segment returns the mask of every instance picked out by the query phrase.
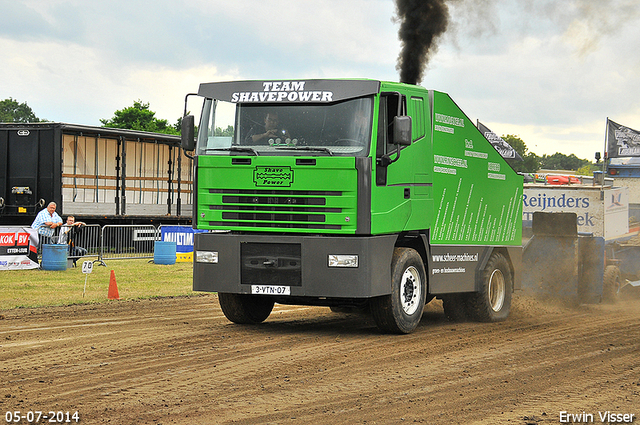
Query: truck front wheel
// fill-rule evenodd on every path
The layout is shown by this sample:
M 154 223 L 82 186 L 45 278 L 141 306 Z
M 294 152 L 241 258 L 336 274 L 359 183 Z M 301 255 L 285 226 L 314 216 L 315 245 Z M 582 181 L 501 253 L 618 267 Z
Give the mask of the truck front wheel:
M 273 309 L 274 301 L 267 297 L 263 297 L 245 294 L 240 294 L 218 293 L 219 302 L 222 310 L 227 319 L 238 324 L 255 324 L 260 323 L 267 319 Z
M 371 311 L 373 318 L 380 329 L 387 332 L 400 333 L 406 334 L 412 332 L 420 322 L 423 312 L 426 296 L 426 276 L 423 261 L 416 250 L 408 248 L 396 248 L 393 255 L 391 269 L 391 276 L 392 294 L 372 299 L 371 304 Z
M 509 263 L 505 257 L 499 252 L 494 252 L 487 263 L 485 268 L 482 272 L 479 292 L 470 293 L 467 302 L 467 310 L 470 316 L 475 320 L 485 322 L 493 322 L 505 320 L 508 316 L 510 311 L 513 284 L 512 283 L 512 275 Z

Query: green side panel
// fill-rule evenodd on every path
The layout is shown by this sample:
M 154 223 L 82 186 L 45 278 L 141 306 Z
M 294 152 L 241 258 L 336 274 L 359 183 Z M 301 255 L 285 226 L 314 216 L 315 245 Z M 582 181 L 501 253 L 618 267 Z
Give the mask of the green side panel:
M 428 91 L 422 87 L 393 83 L 383 83 L 381 91 L 401 92 L 407 99 L 407 113 L 412 119 L 412 145 L 402 148 L 400 159 L 387 167 L 387 184 L 383 186 L 376 186 L 375 166 L 374 171 L 372 193 L 372 234 L 398 233 L 403 231 L 429 229 L 432 223 L 434 206 L 433 197 L 433 171 L 431 133 Z M 376 108 L 374 128 L 377 128 L 378 109 Z M 375 137 L 372 151 L 375 155 Z M 409 198 L 405 194 L 405 190 L 409 190 Z
M 433 91 L 433 181 L 435 208 L 435 220 L 431 234 L 431 244 L 508 245 L 521 245 L 523 178 L 516 173 L 512 169 L 447 94 Z
M 372 212 L 371 235 L 377 235 L 395 233 L 399 232 L 407 225 L 412 213 L 412 204 L 410 200 L 404 199 L 403 190 L 403 186 L 387 186 L 375 188 L 372 192 Z
M 198 156 L 197 211 L 194 215 L 198 229 L 248 231 L 355 234 L 357 223 L 357 172 L 354 157 L 319 157 L 309 158 L 289 156 L 285 157 L 267 156 Z M 302 161 L 306 165 L 297 165 L 297 160 Z
M 414 151 L 411 155 L 412 162 L 411 173 L 410 197 L 412 207 L 410 216 L 403 231 L 429 229 L 432 225 L 434 212 L 433 189 L 433 159 L 431 137 L 430 138 L 431 119 L 429 111 L 429 99 L 427 90 L 407 90 L 407 113 L 412 119 L 412 147 Z M 405 149 L 401 154 L 405 155 Z

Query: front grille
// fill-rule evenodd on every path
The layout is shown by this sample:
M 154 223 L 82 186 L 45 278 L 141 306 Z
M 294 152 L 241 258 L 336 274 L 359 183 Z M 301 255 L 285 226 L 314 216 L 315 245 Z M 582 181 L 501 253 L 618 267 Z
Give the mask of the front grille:
M 268 196 L 222 196 L 222 202 L 226 204 L 251 204 L 274 205 L 272 204 L 281 205 L 326 205 L 326 199 L 318 197 L 306 198 L 285 196 L 281 197 Z
M 319 225 L 313 224 L 291 223 L 280 223 L 258 222 L 246 222 L 212 221 L 208 225 L 219 227 L 241 227 L 264 228 L 294 229 L 316 229 L 339 230 L 343 227 L 339 225 Z
M 295 195 L 302 196 L 338 196 L 343 193 L 340 191 L 314 191 L 292 190 L 268 190 L 252 189 L 248 190 L 244 189 L 209 189 L 209 193 L 230 194 L 264 195 L 295 196 Z
M 301 229 L 342 230 L 346 227 L 354 227 L 356 215 L 353 196 L 344 197 L 343 191 L 333 191 L 237 189 L 208 189 L 208 196 L 210 201 L 207 206 L 212 213 L 211 217 L 207 221 L 210 226 L 228 229 L 232 228 Z
M 302 211 L 309 212 L 334 213 L 341 213 L 343 208 L 331 208 L 309 207 L 304 208 L 290 207 L 274 207 L 254 206 L 236 205 L 233 210 L 242 211 L 261 211 L 265 210 L 277 212 L 298 212 Z M 226 206 L 222 205 L 210 205 L 208 209 L 215 210 L 224 210 Z
M 271 285 L 294 286 L 301 286 L 301 277 L 302 273 L 301 262 L 301 244 L 252 243 L 241 243 L 241 283 L 249 285 Z
M 237 220 L 266 221 L 288 221 L 311 222 L 325 222 L 325 216 L 320 214 L 285 214 L 263 213 L 242 213 L 226 212 L 222 214 L 222 219 Z

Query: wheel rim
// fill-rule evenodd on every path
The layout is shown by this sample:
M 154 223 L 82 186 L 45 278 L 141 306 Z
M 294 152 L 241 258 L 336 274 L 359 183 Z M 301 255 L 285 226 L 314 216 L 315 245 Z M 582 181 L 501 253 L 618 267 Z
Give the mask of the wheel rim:
M 489 281 L 489 286 L 488 291 L 490 304 L 493 311 L 498 312 L 501 310 L 504 304 L 506 289 L 505 281 L 503 273 L 499 269 L 495 269 L 491 274 Z
M 421 279 L 418 271 L 413 265 L 404 270 L 401 282 L 400 295 L 402 308 L 405 314 L 410 315 L 414 314 L 419 307 L 421 295 Z

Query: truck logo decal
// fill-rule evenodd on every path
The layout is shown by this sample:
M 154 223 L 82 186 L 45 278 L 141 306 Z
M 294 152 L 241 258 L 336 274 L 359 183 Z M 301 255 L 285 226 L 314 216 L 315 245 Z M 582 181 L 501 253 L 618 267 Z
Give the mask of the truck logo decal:
M 290 187 L 293 181 L 293 170 L 287 166 L 280 167 L 266 166 L 260 166 L 255 168 L 254 173 L 254 182 L 256 186 L 281 187 Z
M 31 133 L 30 132 L 29 130 L 21 130 L 17 131 L 17 133 L 19 136 L 27 136 Z

